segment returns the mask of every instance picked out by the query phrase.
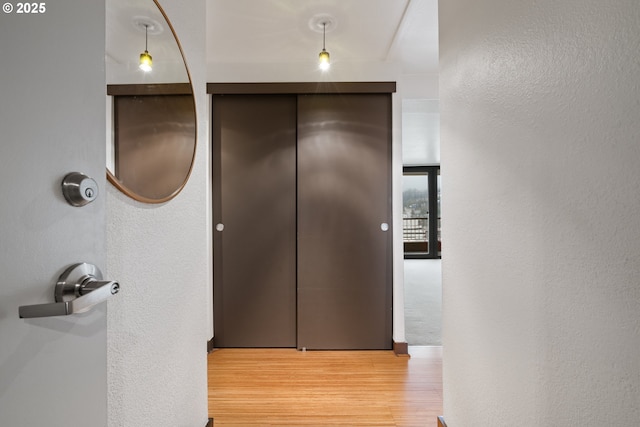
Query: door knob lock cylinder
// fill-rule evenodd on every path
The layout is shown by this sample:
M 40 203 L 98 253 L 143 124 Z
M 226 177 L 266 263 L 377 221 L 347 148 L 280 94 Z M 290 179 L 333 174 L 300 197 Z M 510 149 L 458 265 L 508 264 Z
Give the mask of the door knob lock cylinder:
M 79 172 L 72 172 L 65 176 L 62 182 L 62 193 L 69 204 L 76 207 L 84 206 L 97 198 L 98 194 L 98 186 L 95 180 Z

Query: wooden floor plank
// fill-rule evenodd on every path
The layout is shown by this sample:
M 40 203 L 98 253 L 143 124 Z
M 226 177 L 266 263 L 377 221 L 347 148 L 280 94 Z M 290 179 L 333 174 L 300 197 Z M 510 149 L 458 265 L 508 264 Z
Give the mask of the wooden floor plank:
M 208 360 L 209 402 L 209 416 L 215 419 L 215 426 L 251 427 L 340 426 L 375 426 L 388 427 L 437 426 L 437 418 L 442 412 L 442 353 L 440 347 L 410 347 L 409 351 L 412 357 L 397 357 L 390 351 L 298 351 L 294 349 L 224 349 L 212 351 Z

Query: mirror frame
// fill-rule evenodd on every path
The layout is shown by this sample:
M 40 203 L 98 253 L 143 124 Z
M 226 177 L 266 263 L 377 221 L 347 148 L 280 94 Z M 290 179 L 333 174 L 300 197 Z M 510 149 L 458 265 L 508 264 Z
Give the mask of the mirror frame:
M 182 184 L 170 194 L 162 198 L 156 199 L 149 198 L 136 193 L 127 187 L 124 183 L 120 182 L 116 176 L 106 167 L 107 180 L 116 188 L 127 196 L 141 203 L 154 204 L 159 204 L 167 202 L 173 199 L 181 192 L 188 182 L 193 170 L 198 144 L 198 121 L 195 94 L 191 75 L 184 53 L 182 46 L 173 26 L 166 13 L 157 0 L 151 0 L 155 4 L 170 30 L 177 45 L 186 71 L 189 85 L 191 89 L 191 93 L 193 100 L 194 122 L 194 146 L 189 169 Z M 111 126 L 114 125 L 112 120 Z

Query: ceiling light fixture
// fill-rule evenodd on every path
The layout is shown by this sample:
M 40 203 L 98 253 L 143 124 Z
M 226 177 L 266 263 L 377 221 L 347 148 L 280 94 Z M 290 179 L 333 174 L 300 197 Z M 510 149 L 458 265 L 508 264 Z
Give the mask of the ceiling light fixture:
M 144 23 L 145 31 L 145 51 L 140 54 L 139 67 L 142 70 L 149 73 L 152 69 L 152 56 L 148 52 L 148 29 L 149 25 Z
M 327 22 L 322 22 L 323 28 L 323 46 L 322 50 L 319 54 L 319 66 L 321 70 L 325 71 L 329 69 L 330 67 L 330 55 L 328 51 L 326 51 L 325 46 L 326 26 Z

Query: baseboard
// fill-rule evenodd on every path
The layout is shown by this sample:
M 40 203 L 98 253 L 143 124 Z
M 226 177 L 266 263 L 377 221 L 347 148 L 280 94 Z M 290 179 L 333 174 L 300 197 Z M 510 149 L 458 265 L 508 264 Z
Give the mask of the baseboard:
M 214 425 L 214 419 L 209 417 L 208 422 L 205 427 L 213 427 Z
M 445 421 L 444 420 L 443 416 L 438 416 L 438 427 L 447 427 L 447 425 Z
M 207 354 L 212 352 L 214 348 L 214 338 L 211 338 L 207 343 Z
M 406 342 L 395 342 L 394 340 L 393 345 L 393 349 L 394 353 L 398 356 L 409 356 L 408 349 L 408 343 Z

